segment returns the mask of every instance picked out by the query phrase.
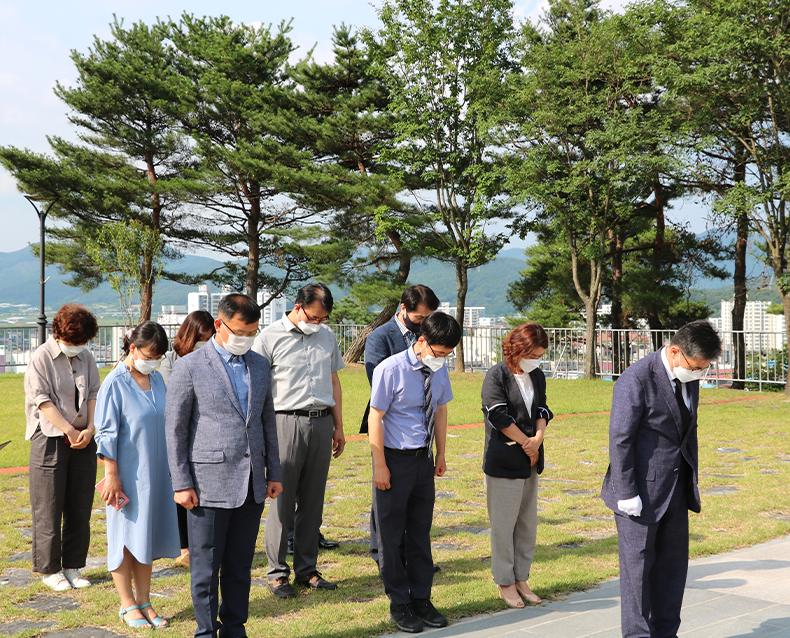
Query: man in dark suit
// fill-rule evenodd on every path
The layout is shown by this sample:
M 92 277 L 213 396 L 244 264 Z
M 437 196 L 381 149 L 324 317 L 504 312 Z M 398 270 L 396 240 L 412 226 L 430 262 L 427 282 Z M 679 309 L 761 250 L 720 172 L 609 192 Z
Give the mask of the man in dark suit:
M 254 299 L 234 292 L 221 300 L 215 325 L 217 332 L 206 346 L 181 358 L 175 363 L 168 385 L 166 415 L 167 450 L 175 501 L 189 510 L 187 519 L 190 544 L 191 591 L 198 637 L 243 638 L 248 614 L 252 562 L 265 498 L 275 499 L 282 491 L 278 442 L 270 379 L 270 365 L 265 358 L 249 350 L 258 331 L 260 310 Z
M 427 316 L 438 308 L 440 301 L 430 287 L 420 284 L 410 286 L 402 293 L 399 311 L 385 324 L 374 330 L 367 338 L 365 349 L 365 366 L 369 384 L 372 384 L 373 372 L 382 361 L 405 350 L 416 343 L 421 331 L 421 324 Z M 370 556 L 378 565 L 378 551 L 375 520 L 371 507 L 370 528 L 371 532 L 370 543 Z M 362 420 L 360 433 L 368 433 L 369 401 Z M 400 553 L 405 557 L 405 546 L 402 540 Z M 438 571 L 438 566 L 434 565 L 434 571 Z
M 699 382 L 711 363 L 721 352 L 721 340 L 709 321 L 702 320 L 689 323 L 680 328 L 667 346 L 630 366 L 615 383 L 610 421 L 610 465 L 603 483 L 601 498 L 614 513 L 618 531 L 621 589 L 621 625 L 623 638 L 669 638 L 677 635 L 688 566 L 688 509 L 699 513 L 697 417 Z

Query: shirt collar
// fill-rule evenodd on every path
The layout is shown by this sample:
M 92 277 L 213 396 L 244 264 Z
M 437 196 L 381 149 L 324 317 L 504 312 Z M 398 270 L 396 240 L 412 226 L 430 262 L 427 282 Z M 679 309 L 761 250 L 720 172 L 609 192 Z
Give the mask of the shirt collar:
M 289 318 L 287 313 L 285 313 L 282 318 L 282 322 L 287 332 L 288 331 L 293 331 L 299 329 Z
M 671 386 L 677 378 L 670 366 L 667 355 L 667 348 L 666 346 L 661 349 L 661 355 L 662 361 L 669 379 Z
M 217 342 L 214 336 L 211 337 L 211 342 L 223 361 L 227 364 L 229 363 L 231 358 L 233 355 L 229 352 Z
M 64 353 L 63 353 L 57 340 L 52 334 L 46 341 L 44 346 L 50 354 L 53 360 L 62 355 L 67 358 L 70 358 Z M 74 357 L 70 357 L 73 359 L 77 359 L 82 360 L 84 353 L 87 349 L 84 350 Z
M 419 369 L 426 366 L 418 359 L 413 347 L 412 345 L 407 348 L 407 359 L 414 369 Z

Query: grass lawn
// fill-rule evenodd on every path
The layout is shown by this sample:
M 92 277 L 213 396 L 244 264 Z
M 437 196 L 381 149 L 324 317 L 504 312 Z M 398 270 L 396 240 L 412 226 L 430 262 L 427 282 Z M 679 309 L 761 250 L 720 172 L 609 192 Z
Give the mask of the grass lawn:
M 550 599 L 618 575 L 614 518 L 597 497 L 608 462 L 608 416 L 600 413 L 610 408 L 612 384 L 602 381 L 548 381 L 549 405 L 558 417 L 550 424 L 546 437 L 546 468 L 540 480 L 538 546 L 530 582 L 537 594 Z M 700 454 L 703 507 L 701 515 L 691 515 L 691 554 L 696 557 L 746 546 L 790 533 L 790 507 L 786 487 L 790 478 L 790 436 L 786 436 L 788 405 L 784 395 L 702 390 L 700 417 Z M 329 539 L 342 541 L 339 550 L 320 553 L 319 568 L 327 579 L 339 582 L 339 589 L 329 592 L 304 591 L 294 600 L 278 600 L 264 588 L 266 564 L 262 525 L 256 551 L 248 628 L 250 636 L 369 636 L 395 630 L 387 620 L 388 603 L 375 567 L 367 555 L 371 481 L 369 448 L 365 439 L 350 440 L 342 457 L 332 463 L 328 482 L 323 531 Z M 432 535 L 434 558 L 443 567 L 434 580 L 433 600 L 451 619 L 503 609 L 490 575 L 490 547 L 481 462 L 484 431 L 481 427 L 449 430 L 447 476 L 437 480 L 437 497 Z M 117 619 L 118 601 L 108 573 L 101 568 L 86 572 L 97 586 L 67 593 L 80 602 L 80 609 L 44 615 L 17 605 L 47 590 L 37 581 L 26 587 L 2 586 L 0 616 L 6 620 L 57 621 L 57 627 L 100 626 L 132 635 Z M 26 474 L 0 476 L 0 573 L 30 568 L 29 560 L 7 561 L 10 556 L 31 549 L 24 532 L 30 525 Z M 187 572 L 162 559 L 155 566 L 160 575 L 154 581 L 155 605 L 162 615 L 172 620 L 171 636 L 191 637 L 194 628 Z M 0 466 L 27 465 L 21 375 L 0 375 L 0 425 L 10 445 L 0 452 Z M 451 425 L 481 422 L 479 395 L 483 374 L 451 375 L 455 397 L 449 408 Z M 356 434 L 367 397 L 367 382 L 361 365 L 340 372 L 344 390 L 344 424 L 347 435 Z M 103 504 L 96 496 L 90 557 L 103 557 L 106 550 Z

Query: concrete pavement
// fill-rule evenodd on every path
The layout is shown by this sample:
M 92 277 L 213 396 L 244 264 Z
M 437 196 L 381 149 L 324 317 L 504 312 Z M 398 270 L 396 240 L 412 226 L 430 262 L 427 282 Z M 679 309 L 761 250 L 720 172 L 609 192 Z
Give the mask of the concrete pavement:
M 691 561 L 684 598 L 679 636 L 691 638 L 790 638 L 790 536 L 748 548 Z M 466 638 L 526 638 L 540 636 L 544 638 L 620 638 L 619 578 L 602 584 L 599 588 L 570 595 L 565 600 L 475 617 L 453 623 L 447 628 L 422 632 L 434 638 L 462 636 Z

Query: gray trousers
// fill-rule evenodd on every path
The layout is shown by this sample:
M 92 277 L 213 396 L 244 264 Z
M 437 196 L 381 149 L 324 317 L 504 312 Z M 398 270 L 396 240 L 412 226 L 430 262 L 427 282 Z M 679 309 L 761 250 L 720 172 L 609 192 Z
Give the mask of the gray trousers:
M 485 480 L 488 512 L 491 526 L 491 560 L 493 576 L 496 585 L 509 586 L 518 581 L 528 580 L 536 546 L 538 475 L 534 469 L 528 479 L 514 479 L 485 476 Z
M 67 445 L 64 437 L 47 437 L 38 428 L 30 440 L 29 485 L 33 532 L 33 571 L 47 575 L 56 573 L 63 569 L 80 569 L 85 566 L 90 540 L 90 523 L 97 469 L 96 444 L 93 439 L 84 449 L 76 450 Z
M 267 576 L 269 580 L 289 576 L 290 570 L 287 564 L 287 532 L 293 521 L 294 533 L 294 549 L 293 568 L 297 578 L 306 579 L 310 573 L 317 569 L 318 549 L 318 537 L 323 516 L 324 497 L 331 458 L 334 421 L 332 416 L 314 418 L 282 414 L 276 414 L 283 492 L 271 503 L 265 526 L 265 545 L 269 565 Z

